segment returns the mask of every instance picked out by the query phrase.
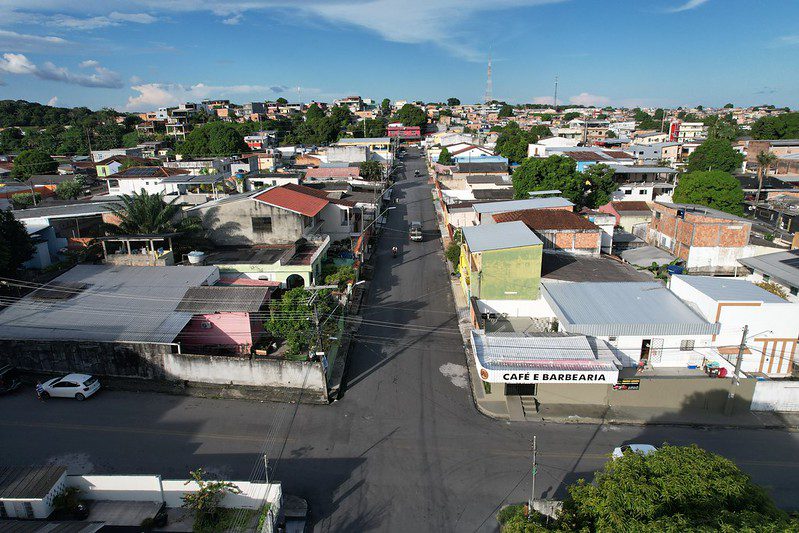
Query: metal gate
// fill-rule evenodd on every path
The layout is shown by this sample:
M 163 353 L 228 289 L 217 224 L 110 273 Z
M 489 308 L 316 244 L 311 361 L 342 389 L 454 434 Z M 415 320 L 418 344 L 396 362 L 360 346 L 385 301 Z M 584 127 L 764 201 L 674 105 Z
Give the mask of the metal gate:
M 662 359 L 662 355 L 663 349 L 664 339 L 660 338 L 653 338 L 650 345 L 649 358 L 650 363 L 660 363 Z

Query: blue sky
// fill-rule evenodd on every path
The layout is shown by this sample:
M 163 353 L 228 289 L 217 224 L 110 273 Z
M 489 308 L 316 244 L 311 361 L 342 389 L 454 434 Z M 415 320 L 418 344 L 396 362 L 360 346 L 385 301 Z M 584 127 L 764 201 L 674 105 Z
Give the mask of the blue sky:
M 669 106 L 771 103 L 799 108 L 799 0 L 217 0 L 1 0 L 0 5 L 0 98 L 24 99 L 63 106 L 114 107 L 121 110 L 146 110 L 183 101 L 218 97 L 240 102 L 278 98 L 327 101 L 340 96 L 359 93 L 362 97 L 440 101 L 454 95 L 466 103 L 481 100 L 484 91 L 487 55 L 492 53 L 494 97 L 511 102 L 551 102 L 555 75 L 560 78 L 559 103 L 640 106 Z

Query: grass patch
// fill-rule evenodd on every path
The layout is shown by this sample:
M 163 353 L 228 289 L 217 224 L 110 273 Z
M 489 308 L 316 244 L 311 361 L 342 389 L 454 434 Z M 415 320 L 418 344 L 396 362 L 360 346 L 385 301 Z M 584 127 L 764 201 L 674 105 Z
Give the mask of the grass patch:
M 250 531 L 249 526 L 255 516 L 259 514 L 259 510 L 248 509 L 220 508 L 217 513 L 216 521 L 212 523 L 206 521 L 202 523 L 195 521 L 193 528 L 196 533 L 204 533 L 243 532 Z

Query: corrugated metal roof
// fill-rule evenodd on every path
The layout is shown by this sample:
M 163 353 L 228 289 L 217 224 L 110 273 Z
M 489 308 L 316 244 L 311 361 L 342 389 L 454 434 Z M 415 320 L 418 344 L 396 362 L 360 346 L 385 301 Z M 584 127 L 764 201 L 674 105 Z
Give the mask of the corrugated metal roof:
M 515 333 L 497 333 L 487 334 L 481 331 L 471 330 L 472 344 L 482 366 L 491 369 L 517 368 L 546 370 L 588 370 L 593 371 L 616 370 L 617 362 L 612 356 L 599 358 L 584 335 L 552 334 L 526 335 Z
M 54 206 L 38 207 L 13 211 L 14 216 L 18 220 L 43 217 L 48 218 L 59 218 L 107 213 L 111 211 L 111 206 L 122 204 L 116 199 L 102 202 L 80 203 Z
M 719 333 L 719 324 L 712 324 L 693 311 L 675 295 L 658 282 L 542 282 L 542 294 L 567 332 L 598 336 L 695 335 L 710 335 Z
M 793 287 L 799 287 L 799 250 L 792 250 L 739 259 L 740 263 L 750 268 L 757 270 L 770 276 L 776 280 Z
M 176 310 L 180 312 L 190 312 L 195 314 L 204 313 L 227 312 L 255 312 L 259 311 L 270 291 L 269 287 L 221 286 L 203 286 L 189 288 L 181 301 L 178 305 Z
M 66 467 L 62 466 L 17 467 L 5 466 L 0 468 L 0 498 L 19 499 L 42 499 L 48 494 L 66 471 Z
M 560 197 L 549 197 L 547 198 L 534 198 L 519 200 L 481 203 L 474 206 L 475 212 L 482 214 L 490 214 L 503 212 L 518 211 L 529 209 L 556 208 L 557 207 L 570 207 L 575 205 L 567 199 Z
M 787 303 L 785 300 L 744 279 L 704 276 L 678 275 L 671 276 L 680 280 L 716 301 L 727 302 L 746 302 L 750 301 L 768 303 Z
M 49 283 L 47 287 L 73 287 L 77 284 L 85 284 L 85 289 L 72 291 L 74 296 L 57 299 L 37 299 L 34 292 L 0 312 L 0 339 L 70 340 L 104 342 L 115 342 L 119 341 L 165 343 L 172 342 L 192 317 L 192 313 L 175 311 L 188 288 L 198 286 L 215 276 L 218 267 L 204 266 L 135 267 L 98 265 L 78 265 Z
M 541 245 L 542 241 L 521 221 L 463 227 L 463 234 L 471 252 L 479 252 L 536 245 Z

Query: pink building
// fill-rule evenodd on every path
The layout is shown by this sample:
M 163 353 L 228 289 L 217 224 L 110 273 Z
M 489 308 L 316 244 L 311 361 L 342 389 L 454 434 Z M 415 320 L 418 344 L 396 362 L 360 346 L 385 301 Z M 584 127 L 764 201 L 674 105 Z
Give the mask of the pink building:
M 202 347 L 204 352 L 223 352 L 249 353 L 254 345 L 264 335 L 263 314 L 271 292 L 273 288 L 266 286 L 249 287 L 245 286 L 202 286 L 189 288 L 175 311 L 193 315 L 178 337 L 178 341 L 187 346 Z

